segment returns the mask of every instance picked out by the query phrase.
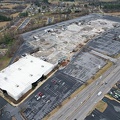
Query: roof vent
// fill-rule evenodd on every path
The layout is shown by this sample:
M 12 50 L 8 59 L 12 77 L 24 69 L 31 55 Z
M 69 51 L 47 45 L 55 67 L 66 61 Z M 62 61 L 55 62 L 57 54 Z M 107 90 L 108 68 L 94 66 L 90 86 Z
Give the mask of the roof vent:
M 7 80 L 7 77 L 4 77 L 5 80 Z
M 16 87 L 19 87 L 19 85 L 16 85 Z
M 31 78 L 33 75 L 34 74 L 30 74 Z
M 21 68 L 18 68 L 18 70 L 21 70 Z
M 41 67 L 44 67 L 44 65 L 41 65 Z

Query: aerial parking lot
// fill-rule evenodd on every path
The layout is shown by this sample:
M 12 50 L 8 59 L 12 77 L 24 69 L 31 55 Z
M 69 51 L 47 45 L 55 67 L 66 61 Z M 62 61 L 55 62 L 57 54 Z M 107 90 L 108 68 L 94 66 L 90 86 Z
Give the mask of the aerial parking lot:
M 79 88 L 81 89 L 83 84 L 87 83 L 88 80 L 95 76 L 97 72 L 105 66 L 109 61 L 108 57 L 117 60 L 112 56 L 120 53 L 120 33 L 119 20 L 113 17 L 105 16 L 97 14 L 92 14 L 90 15 L 63 22 L 53 25 L 42 28 L 22 34 L 23 40 L 24 38 L 24 43 L 20 47 L 13 58 L 18 55 L 24 57 L 24 53 L 29 53 L 38 47 L 38 51 L 34 53 L 32 52 L 32 56 L 37 57 L 52 64 L 57 65 L 57 64 L 61 65 L 59 61 L 63 58 L 65 63 L 67 61 L 68 64 L 65 64 L 65 66 L 61 66 L 58 68 L 56 73 L 45 81 L 39 88 L 28 97 L 27 97 L 22 101 L 14 107 L 8 103 L 3 109 L 0 115 L 0 120 L 10 120 L 14 115 L 17 120 L 22 120 L 22 116 L 27 120 L 41 120 L 46 116 L 51 114 L 50 112 L 58 106 L 58 108 L 61 107 L 63 101 L 68 97 L 67 101 L 71 96 L 69 96 Z M 78 45 L 83 46 L 75 51 Z M 9 118 L 5 118 L 7 113 Z M 97 116 L 95 120 L 99 120 Z
M 120 120 L 120 103 L 119 103 L 114 100 L 109 99 L 105 97 L 101 100 L 104 101 L 106 104 L 107 102 L 107 108 L 103 111 L 105 112 L 100 112 L 100 111 L 96 109 L 94 110 L 93 111 L 90 115 L 85 118 L 85 120 Z
M 49 78 L 47 82 L 42 85 L 30 98 L 28 98 L 27 102 L 24 103 L 24 104 L 26 107 L 23 113 L 23 116 L 28 120 L 39 120 L 41 119 L 54 109 L 56 106 L 60 105 L 61 102 L 70 95 L 79 87 L 82 85 L 82 82 L 76 81 L 78 80 L 69 76 L 67 76 L 63 73 L 60 72 L 62 71 L 58 71 L 53 77 Z
M 79 52 L 72 60 L 69 64 L 69 65 L 65 67 L 65 68 L 58 71 L 41 86 L 30 98 L 29 97 L 26 103 L 25 101 L 25 106 L 28 106 L 24 109 L 26 110 L 23 112 L 24 117 L 30 120 L 34 119 L 37 120 L 41 119 L 54 109 L 56 106 L 60 105 L 63 100 L 68 97 L 78 88 L 82 85 L 89 79 L 93 76 L 92 75 L 96 73 L 102 67 L 107 63 L 102 59 L 98 57 L 87 52 Z
M 105 60 L 102 59 L 94 55 L 89 53 L 90 52 L 80 52 L 74 57 L 73 58 L 69 65 L 67 66 L 66 67 L 63 71 L 65 74 L 73 77 L 84 83 L 88 80 L 100 70 L 98 69 L 100 69 L 106 64 Z
M 103 54 L 105 54 L 111 56 L 118 55 L 120 52 L 120 26 L 117 27 L 119 28 L 113 29 L 112 29 L 104 33 L 99 37 L 95 39 L 88 44 L 88 47 L 97 51 Z

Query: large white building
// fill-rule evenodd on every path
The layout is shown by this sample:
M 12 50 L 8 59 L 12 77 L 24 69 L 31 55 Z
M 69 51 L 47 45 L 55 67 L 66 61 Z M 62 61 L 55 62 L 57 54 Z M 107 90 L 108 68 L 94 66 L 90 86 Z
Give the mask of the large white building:
M 39 79 L 44 75 L 47 75 L 54 67 L 54 65 L 50 63 L 44 61 L 38 58 L 34 57 L 30 55 L 28 55 L 20 59 L 16 62 L 6 68 L 1 71 L 0 72 L 0 89 L 5 90 L 8 94 L 9 95 L 16 100 L 17 100 L 21 97 L 28 91 L 32 88 L 32 83 L 36 82 Z

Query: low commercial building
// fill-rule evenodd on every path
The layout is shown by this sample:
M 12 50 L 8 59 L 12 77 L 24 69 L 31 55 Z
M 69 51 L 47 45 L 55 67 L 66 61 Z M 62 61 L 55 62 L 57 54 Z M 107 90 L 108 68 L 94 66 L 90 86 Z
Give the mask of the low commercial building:
M 53 70 L 54 66 L 53 64 L 49 63 L 38 58 L 34 57 L 30 55 L 25 55 L 27 56 L 23 57 L 16 62 L 6 68 L 1 71 L 0 72 L 0 89 L 4 92 L 6 93 L 17 101 L 20 97 L 21 97 L 28 91 L 32 88 L 32 84 L 38 81 L 41 77 L 46 76 L 49 72 Z

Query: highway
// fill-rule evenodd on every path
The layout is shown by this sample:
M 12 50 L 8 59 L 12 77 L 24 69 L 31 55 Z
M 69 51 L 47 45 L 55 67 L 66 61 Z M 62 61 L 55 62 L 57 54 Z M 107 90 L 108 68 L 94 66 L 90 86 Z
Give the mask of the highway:
M 18 29 L 22 29 L 25 28 L 28 23 L 29 23 L 30 19 L 31 18 L 26 18 L 21 24 L 18 28 Z
M 104 96 L 112 87 L 119 79 L 120 77 L 120 66 L 114 65 L 100 77 L 95 81 L 92 83 L 82 91 L 78 94 L 59 110 L 54 114 L 51 116 L 49 120 L 73 120 L 75 119 L 80 120 L 84 120 L 84 119 L 89 112 L 99 100 L 101 100 Z M 99 96 L 97 95 L 99 91 L 102 91 L 102 94 Z M 106 83 L 108 84 L 105 84 Z

